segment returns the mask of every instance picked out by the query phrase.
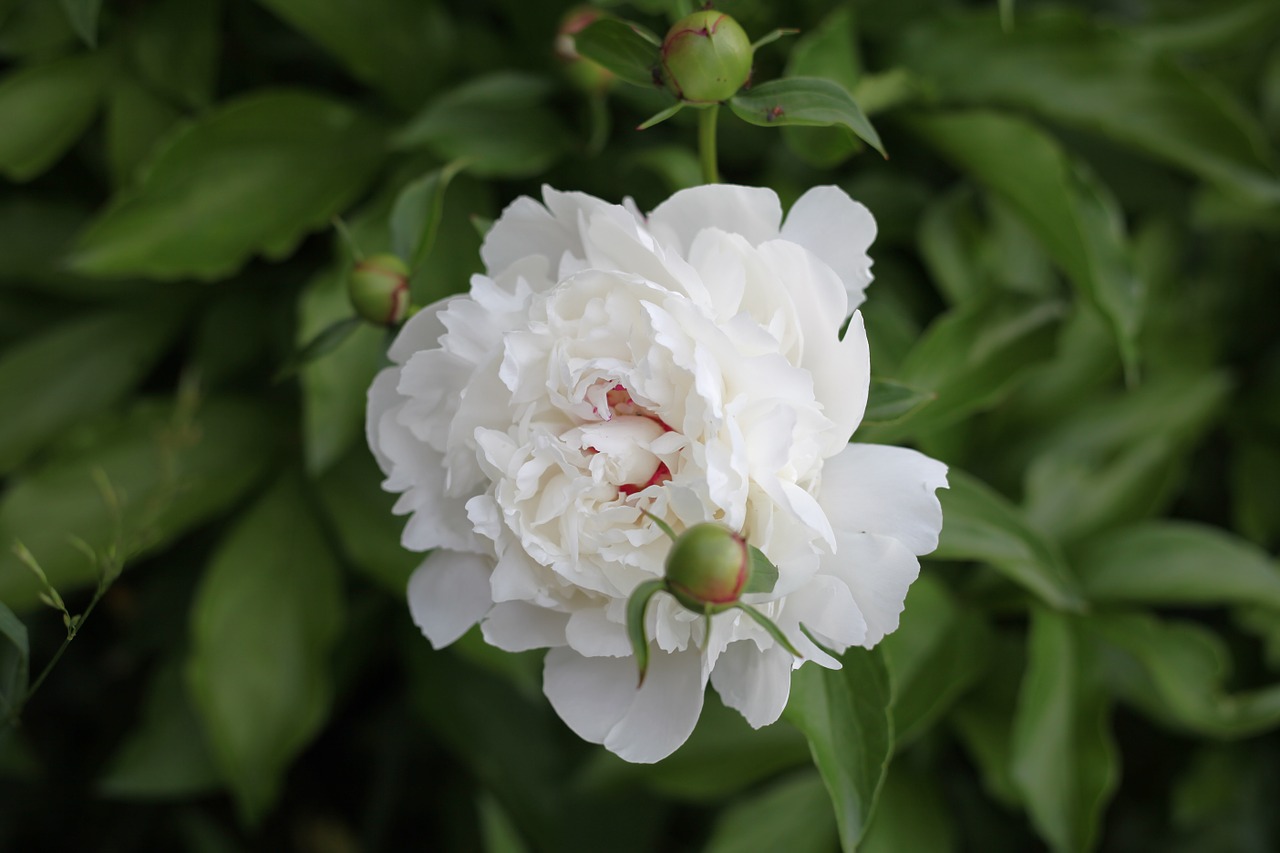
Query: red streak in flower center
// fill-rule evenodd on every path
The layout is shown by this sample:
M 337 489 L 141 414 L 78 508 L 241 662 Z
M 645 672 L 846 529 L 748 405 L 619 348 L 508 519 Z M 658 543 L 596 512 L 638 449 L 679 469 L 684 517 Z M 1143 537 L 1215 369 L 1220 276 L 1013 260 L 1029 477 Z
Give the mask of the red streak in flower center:
M 662 484 L 670 480 L 672 476 L 668 466 L 661 461 L 654 473 L 645 484 L 625 484 L 618 486 L 618 490 L 619 494 L 628 497 L 637 493 L 650 486 Z

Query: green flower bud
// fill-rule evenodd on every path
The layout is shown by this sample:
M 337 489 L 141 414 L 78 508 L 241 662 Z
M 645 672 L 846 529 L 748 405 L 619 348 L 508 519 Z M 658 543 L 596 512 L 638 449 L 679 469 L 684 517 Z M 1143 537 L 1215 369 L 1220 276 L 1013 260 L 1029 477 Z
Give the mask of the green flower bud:
M 744 538 L 725 527 L 714 523 L 701 523 L 688 528 L 675 542 L 668 555 L 665 566 L 666 589 L 685 607 L 698 613 L 715 614 L 735 606 L 749 581 L 751 564 L 750 553 Z
M 348 286 L 349 298 L 358 315 L 365 320 L 379 325 L 394 326 L 404 320 L 408 312 L 410 299 L 409 278 L 409 269 L 400 258 L 389 254 L 382 254 L 367 258 L 356 265 L 349 279 Z
M 733 96 L 749 79 L 754 50 L 745 32 L 737 22 L 726 14 L 711 9 L 692 14 L 675 23 L 667 33 L 661 48 L 661 62 L 665 84 L 683 101 L 697 103 L 714 103 L 724 101 Z

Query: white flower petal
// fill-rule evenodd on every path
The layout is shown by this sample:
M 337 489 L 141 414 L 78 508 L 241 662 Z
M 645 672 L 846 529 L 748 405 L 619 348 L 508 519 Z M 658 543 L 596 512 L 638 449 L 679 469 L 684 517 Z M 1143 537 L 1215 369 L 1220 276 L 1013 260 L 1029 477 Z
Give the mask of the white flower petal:
M 860 645 L 870 648 L 897 628 L 909 586 L 919 574 L 919 561 L 898 539 L 870 534 L 850 534 L 837 532 L 837 554 L 823 559 L 823 571 L 846 583 L 866 623 L 866 635 Z
M 649 666 L 644 684 L 634 697 L 625 714 L 610 730 L 604 741 L 606 747 L 624 759 L 636 763 L 654 763 L 668 756 L 684 743 L 692 732 L 702 709 L 706 682 L 702 672 L 700 652 L 694 647 L 681 652 L 667 653 L 651 647 Z M 635 662 L 627 658 L 614 659 L 634 672 Z
M 649 216 L 649 229 L 661 240 L 667 241 L 681 254 L 688 251 L 701 230 L 712 227 L 742 236 L 754 246 L 778 236 L 782 216 L 781 205 L 775 193 L 769 189 L 721 184 L 710 184 L 680 191 L 656 208 Z
M 546 655 L 544 666 L 543 691 L 558 715 L 578 735 L 589 742 L 603 744 L 609 733 L 628 711 L 637 694 L 638 672 L 634 660 L 627 658 L 595 657 L 587 658 L 566 647 L 552 648 Z
M 789 695 L 793 658 L 791 654 L 780 646 L 774 646 L 762 652 L 751 641 L 738 641 L 728 645 L 718 659 L 710 679 L 725 705 L 739 711 L 754 729 L 776 722 L 785 708 Z
M 409 580 L 407 593 L 412 619 L 435 648 L 440 649 L 454 642 L 485 615 L 492 605 L 489 589 L 489 576 L 493 561 L 479 555 L 437 549 L 416 569 Z
M 809 249 L 840 275 L 847 291 L 849 309 L 855 308 L 865 300 L 864 291 L 872 279 L 871 262 L 867 253 L 877 234 L 876 222 L 866 207 L 850 198 L 842 189 L 832 186 L 810 188 L 791 208 L 781 230 L 782 237 Z
M 482 635 L 489 644 L 510 652 L 517 652 L 564 645 L 569 614 L 535 606 L 522 601 L 510 601 L 494 604 L 481 624 Z
M 942 524 L 941 507 L 934 490 L 947 487 L 945 465 L 914 450 L 887 446 L 853 443 L 824 463 L 819 501 L 837 532 L 866 533 L 892 537 L 902 542 L 911 553 L 924 556 L 936 548 Z
M 367 396 L 366 423 L 366 440 L 384 474 L 390 474 L 394 463 L 381 447 L 380 426 L 382 420 L 392 408 L 404 402 L 396 390 L 399 380 L 399 371 L 394 368 L 388 368 L 379 372 L 370 387 Z
M 569 618 L 564 634 L 569 646 L 584 656 L 593 657 L 598 656 L 629 657 L 632 653 L 629 639 L 624 625 L 608 619 L 604 608 L 590 607 L 574 611 Z

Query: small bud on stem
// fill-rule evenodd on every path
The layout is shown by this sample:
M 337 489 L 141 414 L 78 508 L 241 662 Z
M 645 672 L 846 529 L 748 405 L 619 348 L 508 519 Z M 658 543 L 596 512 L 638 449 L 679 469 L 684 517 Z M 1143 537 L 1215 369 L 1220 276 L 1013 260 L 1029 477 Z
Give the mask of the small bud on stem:
M 410 293 L 409 284 L 409 269 L 400 258 L 389 254 L 380 254 L 365 259 L 356 264 L 348 283 L 348 290 L 351 303 L 360 317 L 372 323 L 388 326 L 396 326 L 406 318 L 409 310 Z

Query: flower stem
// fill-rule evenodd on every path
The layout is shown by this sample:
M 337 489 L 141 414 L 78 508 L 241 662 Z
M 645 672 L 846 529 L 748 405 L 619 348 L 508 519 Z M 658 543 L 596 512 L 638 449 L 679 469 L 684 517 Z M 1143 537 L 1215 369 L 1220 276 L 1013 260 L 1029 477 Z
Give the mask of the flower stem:
M 719 176 L 717 162 L 716 133 L 719 104 L 714 104 L 699 111 L 699 148 L 704 182 L 710 184 L 719 183 Z

